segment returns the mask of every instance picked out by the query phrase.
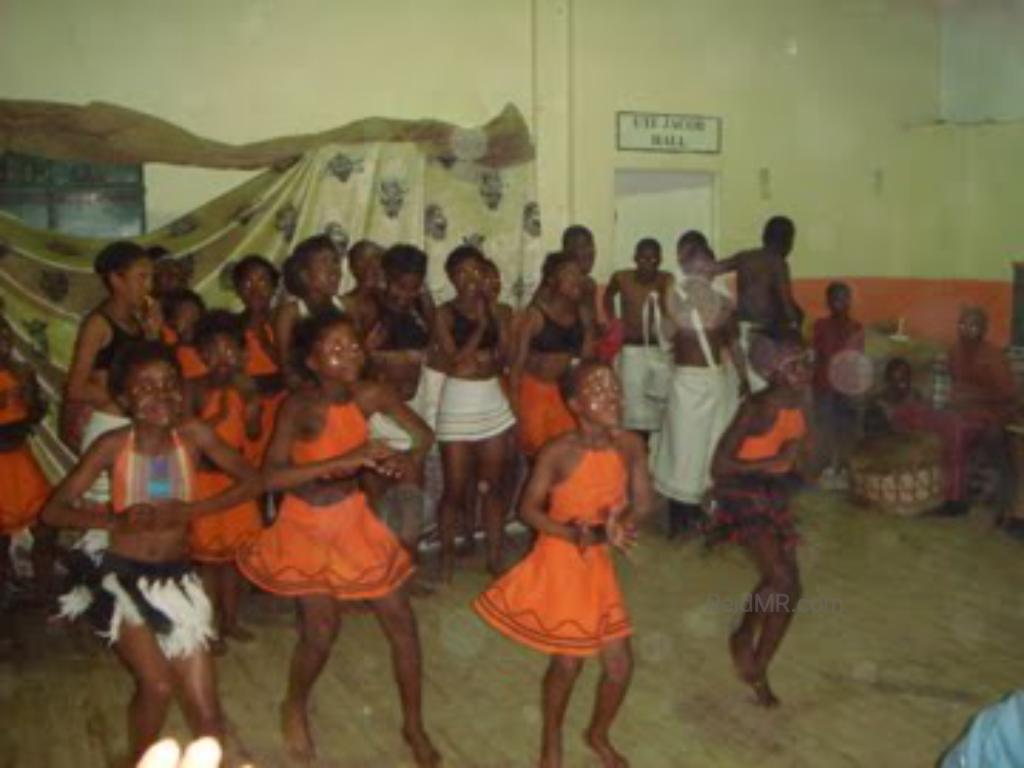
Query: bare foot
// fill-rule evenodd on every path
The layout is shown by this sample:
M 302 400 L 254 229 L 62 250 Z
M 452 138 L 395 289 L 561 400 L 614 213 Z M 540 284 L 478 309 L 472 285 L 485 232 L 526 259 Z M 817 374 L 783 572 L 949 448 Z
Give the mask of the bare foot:
M 237 624 L 231 627 L 223 629 L 220 636 L 239 643 L 246 644 L 255 640 L 255 634 L 251 631 Z
M 308 722 L 304 708 L 284 702 L 280 709 L 282 733 L 287 751 L 292 758 L 302 762 L 309 762 L 315 759 L 315 747 L 309 731 Z
M 767 708 L 771 708 L 779 706 L 781 702 L 774 694 L 769 685 L 766 677 L 763 677 L 751 683 L 756 696 L 756 705 Z
M 757 678 L 756 664 L 752 647 L 740 631 L 736 630 L 730 635 L 729 642 L 730 653 L 732 657 L 737 674 L 742 681 L 752 685 Z
M 424 730 L 411 730 L 403 729 L 402 734 L 405 741 L 413 753 L 414 759 L 418 768 L 436 768 L 441 765 L 441 757 Z
M 629 764 L 625 757 L 618 753 L 611 744 L 606 734 L 602 736 L 598 736 L 592 731 L 588 730 L 584 735 L 584 739 L 586 743 L 595 753 L 601 761 L 602 768 L 628 768 Z

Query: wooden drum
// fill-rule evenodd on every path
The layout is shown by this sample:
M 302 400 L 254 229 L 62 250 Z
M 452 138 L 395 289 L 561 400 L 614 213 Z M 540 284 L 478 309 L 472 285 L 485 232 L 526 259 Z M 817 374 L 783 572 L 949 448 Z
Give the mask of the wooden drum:
M 926 433 L 898 433 L 867 438 L 859 445 L 850 460 L 849 469 L 851 493 L 858 502 L 874 506 L 887 513 L 902 516 L 915 516 L 940 505 L 944 500 L 944 482 L 941 455 L 942 447 L 938 436 Z

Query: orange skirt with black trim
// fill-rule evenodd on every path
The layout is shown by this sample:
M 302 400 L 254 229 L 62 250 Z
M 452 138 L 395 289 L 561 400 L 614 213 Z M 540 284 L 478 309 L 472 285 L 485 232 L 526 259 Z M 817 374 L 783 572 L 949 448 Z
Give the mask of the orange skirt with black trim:
M 255 501 L 250 500 L 231 508 L 195 519 L 190 524 L 190 547 L 192 560 L 211 563 L 233 562 L 240 547 L 254 539 L 263 528 L 259 506 Z M 197 477 L 197 498 L 201 500 L 214 496 L 232 486 L 235 481 L 225 474 L 218 472 L 198 472 Z
M 523 452 L 530 456 L 536 455 L 547 442 L 576 428 L 576 421 L 563 400 L 557 384 L 525 374 L 520 380 L 518 423 Z
M 413 573 L 414 568 L 408 554 L 393 534 L 373 513 L 364 494 L 354 493 L 329 506 L 317 507 L 293 495 L 286 495 L 277 520 L 251 543 L 240 550 L 237 560 L 239 568 L 248 579 L 264 590 L 284 596 L 327 595 L 339 600 L 360 600 L 380 598 L 392 593 Z
M 51 487 L 27 444 L 22 445 L 10 451 L 0 452 L 0 535 L 9 535 L 17 533 L 35 523 L 43 506 L 51 491 Z
M 576 546 L 565 540 L 541 534 L 529 555 L 473 601 L 473 608 L 488 624 L 509 638 L 526 646 L 548 654 L 584 657 L 594 655 L 612 641 L 630 636 L 632 629 L 615 573 L 608 546 L 591 546 L 581 553 Z

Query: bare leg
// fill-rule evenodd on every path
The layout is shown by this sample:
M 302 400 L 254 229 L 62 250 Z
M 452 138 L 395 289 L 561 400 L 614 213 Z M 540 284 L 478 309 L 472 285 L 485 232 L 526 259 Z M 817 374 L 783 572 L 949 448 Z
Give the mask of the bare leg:
M 441 450 L 444 479 L 444 487 L 438 510 L 438 519 L 441 541 L 441 581 L 450 582 L 453 575 L 455 554 L 455 532 L 459 509 L 465 504 L 469 482 L 471 460 L 470 451 L 473 444 L 461 443 L 442 443 Z
M 418 766 L 429 768 L 440 765 L 440 756 L 426 733 L 422 717 L 422 683 L 421 650 L 416 619 L 404 590 L 396 590 L 386 597 L 373 601 L 372 605 L 391 648 L 392 664 L 399 692 L 403 714 L 403 736 L 409 745 Z
M 506 438 L 503 434 L 477 444 L 478 457 L 477 472 L 477 486 L 481 500 L 487 540 L 487 570 L 495 576 L 503 571 L 503 555 L 505 512 L 502 495 L 499 491 L 502 480 L 502 473 L 506 466 L 505 454 Z
M 218 696 L 215 669 L 212 656 L 207 651 L 200 651 L 183 658 L 170 660 L 170 664 L 178 686 L 183 712 L 194 737 L 211 736 L 223 741 L 223 721 Z
M 576 657 L 553 655 L 542 684 L 543 727 L 540 768 L 562 768 L 562 728 L 567 707 L 574 685 L 582 668 L 583 660 Z
M 731 656 L 740 679 L 749 684 L 753 684 L 757 677 L 757 671 L 754 656 L 754 649 L 756 645 L 757 636 L 762 624 L 763 614 L 759 609 L 764 604 L 768 594 L 768 584 L 763 578 L 756 586 L 753 592 L 748 596 L 745 611 L 739 627 L 731 634 L 729 642 Z
M 341 613 L 337 601 L 325 596 L 301 597 L 298 602 L 299 620 L 299 636 L 292 656 L 287 693 L 281 708 L 283 734 L 288 751 L 294 757 L 301 760 L 308 760 L 314 758 L 315 750 L 308 723 L 308 704 L 313 685 L 324 667 L 341 625 Z
M 786 548 L 775 538 L 777 557 L 773 562 L 773 568 L 771 576 L 771 588 L 773 592 L 773 598 L 770 604 L 771 609 L 765 615 L 755 653 L 755 664 L 760 673 L 760 679 L 755 688 L 760 703 L 766 706 L 776 706 L 779 702 L 769 687 L 767 676 L 768 667 L 789 628 L 802 594 L 802 589 L 794 550 Z
M 217 636 L 211 643 L 210 650 L 213 655 L 220 656 L 226 652 L 226 646 L 222 631 L 222 614 L 223 610 L 220 565 L 212 563 L 198 563 L 197 567 L 204 590 L 212 605 L 214 618 L 214 625 L 217 631 Z
M 585 734 L 586 742 L 600 758 L 603 768 L 628 768 L 628 761 L 613 748 L 609 736 L 609 730 L 629 687 L 633 664 L 629 638 L 612 642 L 601 651 L 602 675 L 599 683 L 591 722 Z
M 135 625 L 122 622 L 118 639 L 114 645 L 115 652 L 135 680 L 136 688 L 128 709 L 128 730 L 132 762 L 137 761 L 148 747 L 157 741 L 174 694 L 174 678 L 171 666 L 160 648 L 152 631 L 144 624 Z
M 39 594 L 45 600 L 55 595 L 55 579 L 54 568 L 57 550 L 57 529 L 39 523 L 32 528 L 33 542 L 31 557 L 33 572 Z
M 788 628 L 801 595 L 801 587 L 794 552 L 785 548 L 774 532 L 766 531 L 746 546 L 762 576 L 757 589 L 750 597 L 751 604 L 747 606 L 748 613 L 744 618 L 744 625 L 753 613 L 758 615 L 752 620 L 760 623 L 760 633 L 758 637 L 742 635 L 744 645 L 740 659 L 745 666 L 745 680 L 753 686 L 759 705 L 771 707 L 779 703 L 768 683 L 767 670 Z M 748 648 L 752 657 L 746 656 Z M 733 652 L 736 659 L 735 645 Z
M 245 643 L 251 642 L 254 638 L 253 633 L 239 624 L 238 619 L 239 606 L 242 593 L 245 588 L 245 581 L 233 563 L 224 563 L 217 566 L 221 569 L 220 580 L 222 613 L 220 618 L 221 624 L 221 636 L 238 642 Z

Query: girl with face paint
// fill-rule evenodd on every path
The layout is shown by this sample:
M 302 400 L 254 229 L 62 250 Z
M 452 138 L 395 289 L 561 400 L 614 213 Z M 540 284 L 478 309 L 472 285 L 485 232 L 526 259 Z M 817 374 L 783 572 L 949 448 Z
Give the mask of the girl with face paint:
M 261 488 L 258 474 L 240 455 L 224 444 L 204 422 L 184 417 L 181 372 L 170 351 L 157 341 L 125 346 L 112 363 L 107 384 L 120 409 L 131 418 L 128 426 L 108 432 L 94 442 L 56 489 L 43 510 L 43 521 L 56 527 L 101 529 L 110 533 L 110 545 L 97 564 L 82 556 L 73 564 L 74 588 L 60 599 L 62 615 L 71 619 L 84 615 L 110 643 L 135 680 L 136 690 L 129 707 L 129 736 L 134 760 L 159 737 L 174 692 L 179 693 L 186 719 L 195 735 L 224 736 L 209 642 L 214 638 L 211 607 L 190 561 L 188 530 L 195 520 L 255 497 Z M 201 460 L 206 460 L 233 479 L 222 491 L 198 501 L 196 490 L 196 469 Z M 90 503 L 84 496 L 96 478 L 105 471 L 111 474 L 110 504 Z
M 239 553 L 238 564 L 244 575 L 265 591 L 298 599 L 300 627 L 290 669 L 288 687 L 281 711 L 283 734 L 288 751 L 298 759 L 311 760 L 316 752 L 308 721 L 308 706 L 312 688 L 329 657 L 345 604 L 366 600 L 378 618 L 390 647 L 403 710 L 403 733 L 418 766 L 437 766 L 441 760 L 427 735 L 422 721 L 420 647 L 416 621 L 404 585 L 415 570 L 408 552 L 372 510 L 360 488 L 361 477 L 370 472 L 401 480 L 410 474 L 433 440 L 428 426 L 386 385 L 362 379 L 366 356 L 352 320 L 339 313 L 326 313 L 307 319 L 296 327 L 293 365 L 304 372 L 308 384 L 283 401 L 262 469 L 269 490 L 285 492 L 278 519 Z M 368 421 L 374 414 L 386 414 L 414 437 L 414 449 L 403 453 L 369 439 Z
M 727 539 L 742 544 L 758 568 L 760 581 L 749 597 L 741 626 L 730 636 L 730 651 L 739 677 L 753 688 L 759 705 L 769 707 L 779 704 L 768 683 L 767 670 L 789 627 L 801 595 L 800 575 L 794 550 L 798 539 L 789 501 L 807 458 L 811 368 L 801 339 L 796 333 L 783 333 L 776 336 L 758 335 L 751 347 L 751 363 L 769 386 L 743 401 L 736 416 L 718 444 L 713 460 L 715 514 L 708 541 Z
M 565 399 L 579 426 L 545 445 L 535 462 L 520 503 L 521 519 L 537 531 L 538 536 L 530 553 L 475 600 L 474 609 L 491 626 L 514 641 L 551 656 L 543 684 L 543 724 L 540 765 L 553 768 L 562 766 L 562 721 L 584 659 L 597 656 L 603 666 L 593 713 L 585 738 L 605 766 L 626 766 L 626 762 L 611 744 L 609 730 L 628 689 L 632 667 L 629 639 L 632 629 L 613 566 L 611 547 L 626 550 L 635 543 L 635 522 L 649 512 L 652 496 L 645 445 L 640 437 L 622 428 L 622 389 L 614 373 L 606 364 L 586 362 L 566 373 L 561 385 Z

